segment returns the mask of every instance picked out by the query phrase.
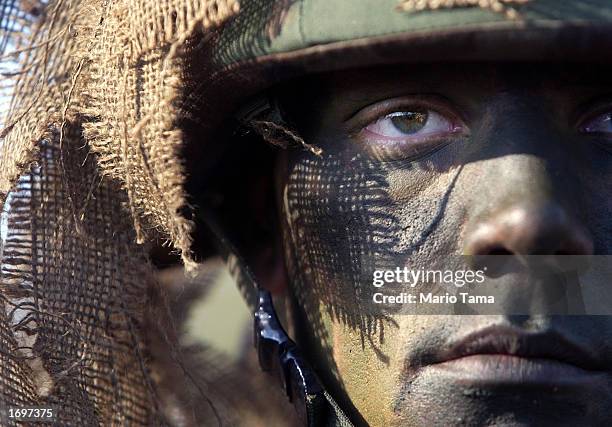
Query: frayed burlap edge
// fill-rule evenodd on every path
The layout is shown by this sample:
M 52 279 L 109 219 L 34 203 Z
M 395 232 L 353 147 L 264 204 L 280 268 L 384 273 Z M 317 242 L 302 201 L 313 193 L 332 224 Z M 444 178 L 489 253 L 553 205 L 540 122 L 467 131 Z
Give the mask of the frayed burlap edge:
M 190 250 L 193 224 L 183 188 L 184 169 L 180 154 L 183 142 L 182 132 L 176 125 L 180 109 L 172 108 L 180 95 L 182 50 L 186 40 L 197 33 L 211 30 L 239 11 L 237 0 L 198 0 L 186 3 L 178 0 L 153 5 L 145 0 L 102 1 L 90 2 L 58 0 L 50 4 L 28 43 L 38 48 L 25 51 L 21 58 L 23 72 L 18 75 L 15 84 L 15 100 L 7 117 L 0 154 L 0 194 L 4 200 L 22 172 L 35 160 L 37 142 L 44 138 L 48 124 L 69 121 L 82 122 L 84 137 L 89 150 L 98 155 L 100 173 L 120 181 L 127 194 L 138 243 L 143 243 L 153 235 L 162 237 L 180 253 L 187 270 L 191 272 L 196 265 Z

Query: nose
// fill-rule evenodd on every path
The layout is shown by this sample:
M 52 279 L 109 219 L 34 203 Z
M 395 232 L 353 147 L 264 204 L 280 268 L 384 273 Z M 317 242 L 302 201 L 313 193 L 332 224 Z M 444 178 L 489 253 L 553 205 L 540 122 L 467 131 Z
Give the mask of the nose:
M 466 237 L 465 252 L 469 255 L 591 255 L 593 251 L 593 241 L 588 231 L 559 204 L 551 201 L 539 204 L 529 203 L 510 206 L 476 223 Z

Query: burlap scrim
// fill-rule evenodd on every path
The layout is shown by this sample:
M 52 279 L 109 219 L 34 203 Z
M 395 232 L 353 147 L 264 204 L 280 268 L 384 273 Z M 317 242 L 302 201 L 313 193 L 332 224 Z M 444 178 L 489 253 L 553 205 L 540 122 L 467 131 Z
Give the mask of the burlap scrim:
M 176 125 L 178 110 L 173 107 L 179 92 L 184 56 L 180 53 L 186 40 L 195 34 L 211 31 L 239 9 L 235 0 L 121 0 L 117 1 L 59 0 L 48 3 L 2 0 L 1 15 L 4 85 L 14 96 L 3 117 L 0 151 L 0 193 L 3 201 L 0 298 L 0 408 L 30 405 L 57 405 L 60 425 L 152 425 L 165 423 L 150 370 L 143 329 L 150 277 L 144 244 L 155 233 L 174 245 L 189 267 L 190 223 L 185 214 L 184 176 L 178 154 L 183 137 Z

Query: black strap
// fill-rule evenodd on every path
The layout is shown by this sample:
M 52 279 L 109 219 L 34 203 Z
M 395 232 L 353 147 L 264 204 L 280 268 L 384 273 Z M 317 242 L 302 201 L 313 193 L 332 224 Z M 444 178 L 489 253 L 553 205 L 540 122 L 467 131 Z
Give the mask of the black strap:
M 221 254 L 228 264 L 247 303 L 254 311 L 254 341 L 261 369 L 275 378 L 285 394 L 293 405 L 301 421 L 308 427 L 352 427 L 353 425 L 328 392 L 323 388 L 322 384 L 303 356 L 296 343 L 291 340 L 279 322 L 270 293 L 259 286 L 253 274 L 221 228 L 210 213 L 206 213 L 203 218 L 216 240 Z

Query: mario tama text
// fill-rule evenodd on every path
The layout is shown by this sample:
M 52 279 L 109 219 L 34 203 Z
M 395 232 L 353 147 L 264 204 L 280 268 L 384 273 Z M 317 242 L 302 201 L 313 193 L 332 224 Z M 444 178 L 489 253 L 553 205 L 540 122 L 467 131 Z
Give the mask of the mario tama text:
M 400 304 L 423 305 L 481 304 L 495 304 L 495 295 L 474 295 L 467 291 L 466 285 L 478 285 L 485 282 L 485 270 L 445 270 L 411 269 L 407 267 L 398 267 L 393 270 L 375 270 L 372 279 L 372 285 L 378 290 L 371 295 L 373 304 L 394 305 Z M 384 285 L 393 285 L 393 291 L 387 293 Z M 403 290 L 407 292 L 397 292 L 398 288 Z M 450 291 L 442 292 L 444 288 Z M 435 290 L 436 285 L 440 286 Z

